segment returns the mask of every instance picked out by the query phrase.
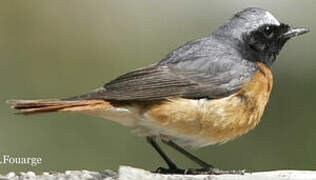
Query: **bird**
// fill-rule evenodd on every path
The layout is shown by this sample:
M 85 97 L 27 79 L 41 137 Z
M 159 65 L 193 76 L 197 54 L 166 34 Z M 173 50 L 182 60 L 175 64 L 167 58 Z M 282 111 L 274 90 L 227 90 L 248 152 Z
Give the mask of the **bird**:
M 273 84 L 272 66 L 285 43 L 292 38 L 309 32 L 307 28 L 293 27 L 280 21 L 267 10 L 259 7 L 249 7 L 238 12 L 231 18 L 212 33 L 207 36 L 190 41 L 172 51 L 159 61 L 124 74 L 96 89 L 83 94 L 67 98 L 27 100 L 7 100 L 9 104 L 21 114 L 32 114 L 52 112 L 76 112 L 96 116 L 116 122 L 131 129 L 137 134 L 145 137 L 167 164 L 168 168 L 160 167 L 154 172 L 172 174 L 198 174 L 203 173 L 218 174 L 225 172 L 202 160 L 185 150 L 185 146 L 202 147 L 215 144 L 221 144 L 245 134 L 259 123 L 269 99 Z M 200 169 L 179 168 L 162 149 L 158 143 L 157 139 L 173 148 L 199 165 Z

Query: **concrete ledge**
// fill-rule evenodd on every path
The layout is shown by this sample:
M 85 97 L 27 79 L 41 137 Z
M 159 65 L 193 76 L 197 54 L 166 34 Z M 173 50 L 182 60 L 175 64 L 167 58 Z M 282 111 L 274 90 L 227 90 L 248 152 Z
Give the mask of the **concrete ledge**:
M 84 170 L 67 171 L 63 173 L 53 172 L 48 173 L 46 172 L 40 175 L 36 175 L 34 172 L 20 173 L 16 174 L 11 172 L 6 175 L 0 175 L 0 180 L 5 180 L 9 179 L 18 180 L 22 180 L 26 179 L 31 180 L 71 180 L 134 180 L 132 179 L 139 180 L 316 180 L 316 171 L 298 170 L 277 170 L 260 172 L 246 173 L 243 175 L 228 174 L 224 175 L 165 175 L 152 173 L 146 170 L 136 168 L 127 166 L 120 166 L 118 173 L 111 170 L 107 170 L 100 172 Z

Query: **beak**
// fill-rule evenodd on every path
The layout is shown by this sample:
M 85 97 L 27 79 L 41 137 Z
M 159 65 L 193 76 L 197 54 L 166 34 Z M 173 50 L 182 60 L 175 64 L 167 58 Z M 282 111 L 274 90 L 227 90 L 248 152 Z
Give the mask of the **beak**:
M 288 31 L 287 31 L 281 36 L 284 38 L 289 39 L 297 36 L 302 35 L 309 32 L 309 30 L 305 28 L 289 28 Z

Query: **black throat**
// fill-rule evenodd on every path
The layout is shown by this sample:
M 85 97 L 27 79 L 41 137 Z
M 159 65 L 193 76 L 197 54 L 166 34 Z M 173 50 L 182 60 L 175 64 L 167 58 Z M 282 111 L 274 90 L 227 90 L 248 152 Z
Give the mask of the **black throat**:
M 279 53 L 286 42 L 290 38 L 283 38 L 282 35 L 290 28 L 287 24 L 282 24 L 278 26 L 272 25 L 265 25 L 261 27 L 260 27 L 256 30 L 249 33 L 244 33 L 239 44 L 240 47 L 241 45 L 241 53 L 244 58 L 251 61 L 257 61 L 261 62 L 265 64 L 270 68 L 276 59 L 276 57 Z M 266 32 L 267 27 L 269 27 L 270 32 Z M 269 34 L 266 33 L 271 33 Z

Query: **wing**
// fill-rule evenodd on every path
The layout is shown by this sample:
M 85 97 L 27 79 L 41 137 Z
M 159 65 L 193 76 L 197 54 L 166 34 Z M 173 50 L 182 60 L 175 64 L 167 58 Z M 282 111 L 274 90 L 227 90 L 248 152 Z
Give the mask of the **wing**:
M 139 70 L 126 74 L 103 86 L 105 89 L 104 98 L 112 100 L 154 100 L 174 97 L 195 98 L 213 98 L 217 96 L 225 96 L 234 92 L 241 87 L 237 84 L 229 89 L 222 87 L 223 83 L 228 82 L 230 78 L 228 73 L 224 73 L 215 75 L 209 73 L 189 71 L 185 72 L 179 70 L 177 71 L 167 66 L 159 66 Z
M 74 99 L 100 99 L 120 101 L 139 101 L 156 100 L 177 97 L 189 98 L 193 99 L 208 98 L 212 99 L 213 98 L 226 97 L 236 92 L 241 88 L 243 83 L 251 79 L 251 74 L 243 74 L 236 71 L 207 72 L 192 70 L 184 70 L 177 67 L 172 67 L 164 65 L 156 65 L 130 72 L 119 77 L 93 92 L 85 94 L 81 96 L 74 97 Z
M 229 48 L 220 46 L 220 43 L 214 43 L 214 40 L 210 41 L 213 44 L 207 44 L 208 41 L 202 39 L 187 44 L 175 50 L 164 59 L 157 63 L 147 67 L 139 69 L 123 75 L 106 84 L 93 92 L 71 98 L 74 99 L 101 99 L 117 101 L 139 101 L 156 100 L 177 97 L 197 99 L 204 98 L 216 98 L 228 96 L 236 92 L 241 88 L 243 83 L 249 81 L 256 69 L 255 64 L 245 60 L 235 55 L 233 56 Z

